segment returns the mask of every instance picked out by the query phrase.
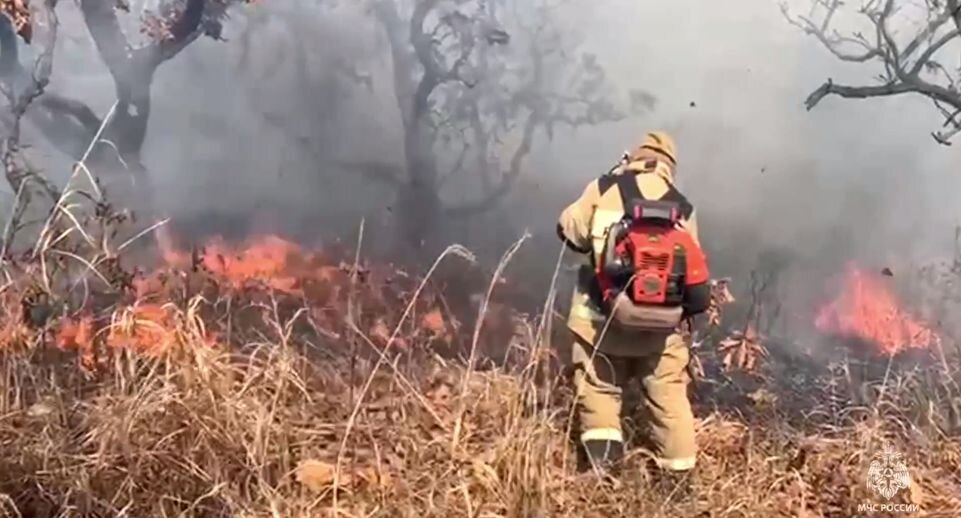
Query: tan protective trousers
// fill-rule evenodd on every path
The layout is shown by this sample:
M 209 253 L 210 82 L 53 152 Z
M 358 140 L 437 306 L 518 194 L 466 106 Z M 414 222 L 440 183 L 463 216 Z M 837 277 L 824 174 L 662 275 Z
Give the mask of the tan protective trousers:
M 624 441 L 621 422 L 622 396 L 625 385 L 634 377 L 639 378 L 644 391 L 643 404 L 649 427 L 656 463 L 663 469 L 681 471 L 692 469 L 696 462 L 695 422 L 687 392 L 690 380 L 687 368 L 690 358 L 690 352 L 683 338 L 678 335 L 673 335 L 664 340 L 664 347 L 652 348 L 649 355 L 625 357 L 602 353 L 580 338 L 576 336 L 573 351 L 578 421 L 581 441 L 596 440 Z

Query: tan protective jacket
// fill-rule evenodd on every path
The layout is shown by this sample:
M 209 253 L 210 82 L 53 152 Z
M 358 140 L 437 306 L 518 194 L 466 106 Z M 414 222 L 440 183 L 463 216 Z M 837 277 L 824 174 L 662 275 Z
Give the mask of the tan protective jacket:
M 571 249 L 581 253 L 584 263 L 579 270 L 567 324 L 570 330 L 605 353 L 623 356 L 639 356 L 650 354 L 652 347 L 663 347 L 666 340 L 676 333 L 654 332 L 631 332 L 619 330 L 606 325 L 607 320 L 591 300 L 589 293 L 591 284 L 594 280 L 593 261 L 597 261 L 604 244 L 604 232 L 624 214 L 622 199 L 615 182 L 610 178 L 603 177 L 589 183 L 580 197 L 564 209 L 558 221 L 558 232 Z M 646 199 L 657 200 L 667 197 L 680 201 L 685 208 L 681 226 L 699 243 L 694 207 L 673 187 L 674 172 L 671 163 L 655 157 L 641 159 L 618 167 L 607 174 L 614 175 L 635 173 L 640 192 Z

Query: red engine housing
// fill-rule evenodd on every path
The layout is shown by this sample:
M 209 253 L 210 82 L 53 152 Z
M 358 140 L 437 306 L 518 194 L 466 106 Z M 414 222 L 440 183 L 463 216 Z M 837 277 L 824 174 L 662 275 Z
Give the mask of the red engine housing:
M 629 296 L 636 304 L 667 304 L 670 275 L 674 272 L 679 253 L 683 253 L 686 260 L 684 282 L 685 287 L 709 281 L 709 274 L 705 255 L 689 234 L 679 229 L 656 227 L 646 227 L 636 223 L 616 248 L 620 256 L 629 258 L 634 267 L 634 279 Z
M 674 226 L 650 224 L 641 219 L 632 221 L 623 236 L 619 238 L 613 250 L 614 255 L 627 265 L 633 280 L 628 296 L 635 304 L 678 305 L 683 293 L 674 293 L 671 301 L 671 274 L 677 275 L 676 266 L 682 255 L 684 260 L 683 285 L 679 289 L 708 282 L 710 277 L 706 255 L 690 234 Z M 603 299 L 608 302 L 618 293 L 618 287 L 605 271 L 603 266 L 608 258 L 601 257 L 597 272 Z

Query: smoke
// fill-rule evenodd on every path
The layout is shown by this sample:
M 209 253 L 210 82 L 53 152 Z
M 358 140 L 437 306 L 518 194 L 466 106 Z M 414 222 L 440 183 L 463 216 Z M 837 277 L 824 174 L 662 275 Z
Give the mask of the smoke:
M 798 308 L 808 307 L 846 260 L 855 260 L 875 272 L 888 265 L 898 272 L 950 252 L 959 215 L 953 193 L 959 188 L 959 150 L 936 145 L 930 135 L 942 122 L 929 101 L 909 96 L 861 101 L 828 98 L 808 113 L 803 100 L 829 77 L 840 83 L 871 84 L 878 70 L 871 65 L 841 64 L 813 38 L 787 23 L 776 2 L 759 0 L 738 3 L 670 2 L 618 2 L 615 9 L 599 11 L 596 23 L 611 29 L 597 31 L 599 48 L 614 49 L 603 54 L 622 81 L 640 80 L 660 99 L 658 111 L 651 117 L 598 135 L 590 153 L 579 154 L 577 176 L 586 180 L 599 168 L 589 163 L 629 145 L 645 128 L 663 127 L 676 132 L 680 150 L 680 185 L 699 208 L 703 239 L 711 249 L 717 275 L 735 275 L 744 294 L 749 270 L 771 268 L 774 261 L 786 266 L 781 297 L 798 299 Z M 802 0 L 791 5 L 803 13 L 810 4 Z
M 679 184 L 698 207 L 702 239 L 711 250 L 714 274 L 734 276 L 742 299 L 749 294 L 749 272 L 781 269 L 777 296 L 789 318 L 794 313 L 808 327 L 810 309 L 826 299 L 835 275 L 851 259 L 873 272 L 889 266 L 898 274 L 907 273 L 918 265 L 950 253 L 960 212 L 953 200 L 959 186 L 959 150 L 936 145 L 930 135 L 942 122 L 930 101 L 910 96 L 860 101 L 829 98 L 808 113 L 803 100 L 827 79 L 869 85 L 878 71 L 870 65 L 842 64 L 815 40 L 786 22 L 776 1 L 710 3 L 681 0 L 677 2 L 609 2 L 612 8 L 595 11 L 590 40 L 621 83 L 639 82 L 658 97 L 658 110 L 650 117 L 572 137 L 572 144 L 557 145 L 553 160 L 569 166 L 569 176 L 585 182 L 602 170 L 620 150 L 629 147 L 648 128 L 665 128 L 676 133 L 680 152 Z M 804 12 L 810 4 L 801 0 L 791 6 Z M 576 195 L 578 187 L 570 187 L 568 198 Z
M 958 151 L 936 146 L 929 134 L 941 122 L 929 102 L 909 97 L 859 101 L 830 98 L 808 113 L 802 103 L 809 93 L 831 76 L 836 81 L 869 82 L 877 70 L 868 65 L 842 65 L 812 38 L 786 23 L 776 2 L 752 1 L 736 6 L 683 1 L 669 4 L 624 2 L 609 12 L 608 25 L 627 18 L 643 29 L 602 31 L 612 40 L 602 45 L 623 50 L 612 55 L 612 67 L 625 75 L 641 78 L 662 101 L 655 116 L 611 135 L 620 142 L 630 142 L 643 127 L 664 126 L 677 131 L 682 162 L 680 182 L 702 210 L 707 239 L 729 227 L 732 219 L 750 228 L 757 241 L 799 250 L 815 248 L 837 231 L 848 235 L 849 245 L 867 254 L 881 254 L 886 247 L 907 236 L 912 247 L 933 239 L 950 239 L 958 212 L 949 199 L 957 186 Z
M 959 187 L 959 150 L 935 145 L 929 134 L 941 122 L 929 102 L 910 96 L 862 101 L 828 98 L 808 113 L 802 101 L 825 80 L 866 82 L 877 72 L 868 65 L 844 65 L 783 18 L 776 1 L 760 0 L 733 2 L 608 0 L 561 3 L 562 17 L 604 66 L 619 89 L 644 88 L 657 98 L 654 112 L 621 122 L 558 132 L 550 143 L 541 137 L 513 194 L 463 240 L 479 242 L 496 255 L 524 229 L 533 231 L 539 258 L 554 257 L 553 223 L 559 210 L 649 129 L 663 128 L 676 134 L 680 153 L 679 183 L 698 208 L 702 238 L 712 252 L 715 274 L 741 277 L 777 257 L 798 279 L 834 273 L 845 259 L 856 259 L 871 268 L 908 263 L 950 250 L 960 208 L 953 202 Z M 279 0 L 234 8 L 221 43 L 202 38 L 160 69 L 153 86 L 153 109 L 143 158 L 161 207 L 178 218 L 221 232 L 240 221 L 297 229 L 302 236 L 330 238 L 352 232 L 361 216 L 375 227 L 393 218 L 391 190 L 349 173 L 337 164 L 352 160 L 399 164 L 402 147 L 399 114 L 391 96 L 390 55 L 381 30 L 358 3 L 306 2 Z M 95 52 L 75 6 L 67 2 L 59 7 L 62 28 L 52 88 L 83 100 L 102 115 L 113 100 L 112 83 Z M 30 137 L 51 176 L 63 180 L 69 162 L 46 147 L 41 136 Z

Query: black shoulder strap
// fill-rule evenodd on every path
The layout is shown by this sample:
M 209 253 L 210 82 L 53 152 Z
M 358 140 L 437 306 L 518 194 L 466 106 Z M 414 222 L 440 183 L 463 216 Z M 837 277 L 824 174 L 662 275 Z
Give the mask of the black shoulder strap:
M 601 196 L 616 184 L 620 192 L 625 213 L 629 210 L 629 205 L 630 201 L 635 199 L 646 200 L 639 188 L 637 184 L 636 173 L 626 171 L 620 174 L 608 174 L 603 176 L 598 179 L 598 186 Z M 693 213 L 694 207 L 689 201 L 674 185 L 668 184 L 668 190 L 660 199 L 666 201 L 671 201 L 680 204 L 681 213 L 684 219 L 689 219 Z
M 680 205 L 681 213 L 685 220 L 689 219 L 693 213 L 694 209 L 693 205 L 689 202 L 687 198 L 676 189 L 673 185 L 669 184 L 667 193 L 661 198 L 662 200 L 675 202 Z
M 616 176 L 615 180 L 619 190 L 622 200 L 622 204 L 625 214 L 630 213 L 633 201 L 645 199 L 641 192 L 637 183 L 637 179 L 635 173 L 625 172 Z
M 605 194 L 615 183 L 617 175 L 610 174 L 606 174 L 598 178 L 598 188 L 600 195 Z

